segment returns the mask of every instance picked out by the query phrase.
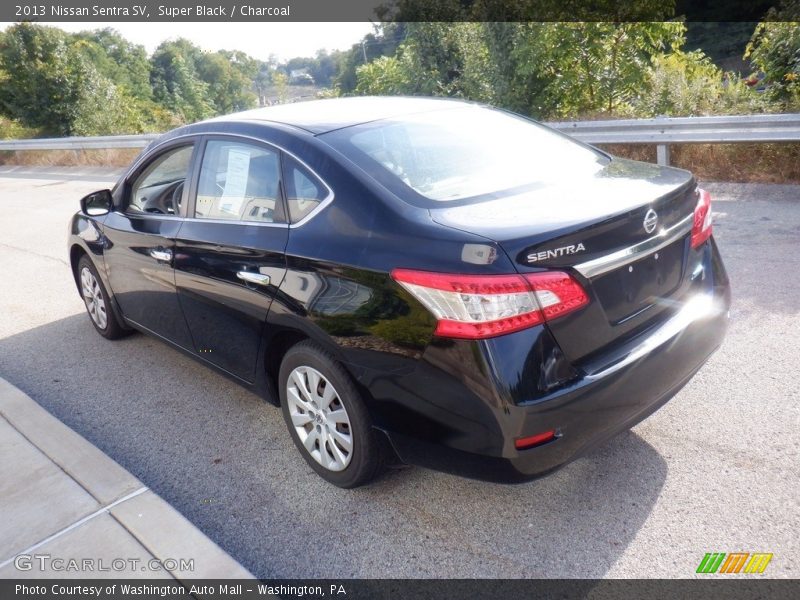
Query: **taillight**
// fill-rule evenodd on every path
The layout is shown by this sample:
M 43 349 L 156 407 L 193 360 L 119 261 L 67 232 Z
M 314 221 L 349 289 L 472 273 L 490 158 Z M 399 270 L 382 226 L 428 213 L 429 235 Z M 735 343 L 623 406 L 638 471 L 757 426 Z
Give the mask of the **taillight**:
M 694 211 L 694 216 L 691 237 L 691 247 L 694 249 L 703 244 L 712 235 L 712 220 L 711 197 L 707 191 L 698 188 L 698 201 Z
M 449 338 L 480 339 L 502 335 L 530 327 L 567 314 L 587 304 L 588 297 L 579 283 L 565 272 L 545 272 L 522 275 L 478 275 L 446 274 L 395 268 L 390 275 L 427 308 L 437 319 L 436 335 Z

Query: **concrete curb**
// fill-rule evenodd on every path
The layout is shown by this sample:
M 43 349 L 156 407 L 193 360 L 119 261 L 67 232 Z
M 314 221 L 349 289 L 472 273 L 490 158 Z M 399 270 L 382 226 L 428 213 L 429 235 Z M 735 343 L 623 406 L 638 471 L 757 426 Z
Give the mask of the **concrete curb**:
M 39 475 L 74 480 L 58 487 L 63 493 L 55 493 L 56 486 L 48 484 L 40 488 L 36 506 L 61 510 L 72 500 L 76 507 L 68 520 L 50 526 L 48 535 L 38 530 L 36 543 L 22 547 L 1 543 L 0 577 L 36 576 L 41 577 L 90 577 L 96 574 L 41 571 L 19 573 L 12 560 L 19 555 L 46 551 L 64 544 L 66 537 L 89 526 L 97 527 L 105 520 L 105 536 L 91 536 L 92 556 L 126 558 L 125 547 L 140 548 L 141 555 L 163 561 L 165 570 L 149 572 L 152 577 L 173 577 L 178 580 L 201 579 L 254 579 L 251 574 L 172 507 L 104 453 L 54 417 L 19 389 L 0 377 L 0 416 L 19 436 L 6 426 L 5 430 L 14 436 L 12 447 L 38 459 L 40 467 L 27 472 L 14 472 L 14 466 L 9 460 L 7 482 L 16 478 L 21 483 L 29 483 Z M 0 491 L 0 514 L 9 515 L 27 499 L 4 487 Z M 180 561 L 174 559 L 194 559 L 193 570 L 182 569 Z M 112 574 L 124 578 L 131 573 L 119 572 Z M 58 466 L 54 470 L 48 462 Z M 0 542 L 4 541 L 0 530 Z

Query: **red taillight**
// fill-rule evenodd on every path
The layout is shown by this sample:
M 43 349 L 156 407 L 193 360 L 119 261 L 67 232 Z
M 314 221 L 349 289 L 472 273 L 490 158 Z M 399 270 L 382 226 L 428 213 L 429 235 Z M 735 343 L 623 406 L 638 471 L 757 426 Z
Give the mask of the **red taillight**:
M 566 272 L 546 272 L 523 275 L 469 275 L 436 273 L 395 268 L 390 275 L 427 308 L 437 319 L 436 335 L 444 337 L 470 339 L 481 339 L 502 335 L 527 328 L 572 312 L 588 303 L 588 297 L 580 285 Z
M 550 430 L 545 432 L 515 440 L 515 447 L 519 450 L 523 450 L 544 444 L 556 438 L 556 430 Z
M 698 201 L 694 213 L 694 217 L 691 238 L 691 247 L 694 249 L 703 244 L 712 235 L 712 220 L 711 197 L 707 191 L 698 188 Z

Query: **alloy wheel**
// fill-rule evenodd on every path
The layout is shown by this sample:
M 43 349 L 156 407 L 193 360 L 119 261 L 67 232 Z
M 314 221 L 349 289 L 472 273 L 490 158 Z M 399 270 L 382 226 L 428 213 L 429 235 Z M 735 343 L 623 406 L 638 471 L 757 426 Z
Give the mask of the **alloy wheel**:
M 81 270 L 81 280 L 82 294 L 89 314 L 96 326 L 101 329 L 105 329 L 108 322 L 106 307 L 101 287 L 98 281 L 89 268 L 85 267 Z
M 352 457 L 353 445 L 352 430 L 348 413 L 332 383 L 316 369 L 306 366 L 295 367 L 289 375 L 286 386 L 288 407 L 292 423 L 301 443 L 313 458 L 322 466 L 331 471 L 343 471 L 349 464 Z

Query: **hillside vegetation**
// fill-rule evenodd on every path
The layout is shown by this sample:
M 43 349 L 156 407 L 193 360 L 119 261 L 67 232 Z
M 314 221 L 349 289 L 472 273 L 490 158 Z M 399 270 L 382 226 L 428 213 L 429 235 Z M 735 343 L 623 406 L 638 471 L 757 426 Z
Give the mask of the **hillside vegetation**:
M 71 34 L 57 28 L 21 22 L 0 33 L 0 138 L 159 132 L 217 115 L 270 104 L 341 95 L 428 95 L 453 97 L 485 102 L 542 120 L 626 118 L 800 111 L 800 0 L 787 0 L 760 24 L 691 24 L 690 28 L 680 21 L 624 22 L 440 22 L 384 23 L 347 50 L 288 60 L 259 60 L 235 50 L 205 51 L 183 38 L 163 42 L 151 55 L 110 28 Z M 752 178 L 754 168 L 739 164 L 750 156 L 760 165 L 766 161 L 797 164 L 797 146 L 766 145 L 744 155 L 732 146 L 704 152 L 679 150 L 673 157 L 696 169 L 704 154 L 714 157 L 711 173 L 741 173 Z M 771 171 L 794 180 L 796 169 L 783 167 Z M 620 152 L 638 156 L 651 150 L 616 148 Z M 720 65 L 736 65 L 726 71 Z

